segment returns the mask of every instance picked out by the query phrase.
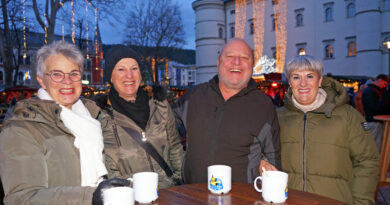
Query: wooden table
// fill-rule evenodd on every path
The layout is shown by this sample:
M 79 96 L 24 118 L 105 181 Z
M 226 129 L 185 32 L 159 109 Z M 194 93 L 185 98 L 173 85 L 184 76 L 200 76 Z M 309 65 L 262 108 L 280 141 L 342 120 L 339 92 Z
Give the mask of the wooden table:
M 383 135 L 381 147 L 380 160 L 380 172 L 379 179 L 376 192 L 376 198 L 380 187 L 385 185 L 390 184 L 390 178 L 387 177 L 387 173 L 389 168 L 390 152 L 390 115 L 378 115 L 373 117 L 374 119 L 379 120 L 384 122 L 383 131 Z
M 177 186 L 166 189 L 161 189 L 159 192 L 159 198 L 151 204 L 166 205 L 200 205 L 204 204 L 219 205 L 256 205 L 267 204 L 271 205 L 273 203 L 265 202 L 262 198 L 261 193 L 255 191 L 253 184 L 237 183 L 232 183 L 232 190 L 228 194 L 220 195 L 211 194 L 208 190 L 206 184 L 196 184 Z M 331 205 L 344 204 L 342 202 L 322 196 L 305 192 L 289 189 L 288 198 L 284 204 L 300 205 L 311 204 L 333 204 Z

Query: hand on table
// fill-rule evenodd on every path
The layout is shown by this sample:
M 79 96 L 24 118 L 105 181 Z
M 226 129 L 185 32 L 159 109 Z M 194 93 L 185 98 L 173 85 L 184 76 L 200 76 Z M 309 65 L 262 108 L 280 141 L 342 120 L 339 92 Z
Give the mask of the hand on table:
M 278 169 L 273 166 L 273 165 L 268 162 L 264 160 L 261 160 L 259 167 L 259 171 L 261 176 L 263 171 L 262 167 L 265 167 L 263 168 L 267 171 L 278 171 Z

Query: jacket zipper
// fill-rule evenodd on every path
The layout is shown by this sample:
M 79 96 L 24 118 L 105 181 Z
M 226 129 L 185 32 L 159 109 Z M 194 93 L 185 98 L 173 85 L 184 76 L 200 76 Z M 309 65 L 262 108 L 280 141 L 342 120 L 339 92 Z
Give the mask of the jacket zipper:
M 305 153 L 306 137 L 306 123 L 307 117 L 305 112 L 304 114 L 304 119 L 303 134 L 302 138 L 303 136 L 303 147 L 302 151 L 303 149 L 302 158 L 302 190 L 305 191 L 306 176 L 305 169 Z

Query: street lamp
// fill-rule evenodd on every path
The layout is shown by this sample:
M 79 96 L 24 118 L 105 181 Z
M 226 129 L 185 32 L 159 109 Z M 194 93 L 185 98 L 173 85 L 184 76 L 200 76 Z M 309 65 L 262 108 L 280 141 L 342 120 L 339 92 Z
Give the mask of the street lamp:
M 386 41 L 383 43 L 388 50 L 389 62 L 389 76 L 390 74 L 390 38 L 388 38 L 387 41 Z

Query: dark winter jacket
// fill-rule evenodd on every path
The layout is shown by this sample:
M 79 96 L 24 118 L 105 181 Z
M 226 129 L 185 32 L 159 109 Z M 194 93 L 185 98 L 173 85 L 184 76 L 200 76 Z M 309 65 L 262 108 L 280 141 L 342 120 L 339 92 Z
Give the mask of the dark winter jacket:
M 282 163 L 282 170 L 289 174 L 289 180 L 288 184 L 289 188 L 301 190 L 326 196 L 351 204 L 374 204 L 374 198 L 379 171 L 379 154 L 371 134 L 368 130 L 364 119 L 359 112 L 348 104 L 348 95 L 345 88 L 338 82 L 330 78 L 324 77 L 322 84 L 322 88 L 326 91 L 327 95 L 325 103 L 321 106 L 313 111 L 305 113 L 295 107 L 291 98 L 293 92 L 289 89 L 285 99 L 285 105 L 277 111 L 281 129 Z
M 184 154 L 177 128 L 175 118 L 170 106 L 166 100 L 156 100 L 152 98 L 149 100 L 150 116 L 144 131 L 130 118 L 118 112 L 111 107 L 107 95 L 101 95 L 94 98 L 94 99 L 104 112 L 111 116 L 107 121 L 109 125 L 113 128 L 113 133 L 104 135 L 105 153 L 107 159 L 106 164 L 109 174 L 109 178 L 115 177 L 128 178 L 138 172 L 145 172 L 150 171 L 158 173 L 159 182 L 158 183 L 159 188 L 164 188 L 172 186 L 181 181 L 181 170 Z M 134 140 L 132 136 L 123 129 L 123 127 L 128 127 L 140 133 L 144 132 L 146 138 L 154 147 L 157 151 L 164 159 L 173 172 L 173 176 L 168 177 L 164 171 L 156 161 Z
M 218 77 L 216 76 L 207 83 L 200 84 L 190 91 L 185 94 L 173 108 L 181 118 L 185 126 L 187 133 L 187 151 L 184 166 L 184 173 L 185 183 L 203 183 L 207 181 L 207 167 L 216 164 L 222 164 L 232 166 L 232 181 L 236 182 L 253 183 L 254 178 L 259 175 L 259 166 L 260 160 L 265 158 L 272 164 L 280 169 L 280 150 L 279 127 L 275 109 L 270 99 L 258 90 L 253 80 L 249 82 L 248 86 L 226 101 L 224 99 L 218 87 Z
M 364 107 L 365 118 L 367 122 L 372 122 L 377 121 L 372 118 L 376 115 L 384 114 L 384 110 L 380 109 L 379 103 L 382 96 L 383 91 L 380 88 L 373 84 L 369 84 L 364 90 L 363 92 L 362 99 L 363 109 Z
M 14 205 L 25 204 L 50 205 L 54 204 L 81 205 L 90 205 L 92 202 L 92 197 L 95 187 L 81 187 L 81 175 L 79 151 L 74 145 L 74 137 L 60 119 L 61 107 L 53 101 L 41 100 L 37 98 L 30 98 L 19 102 L 11 109 L 7 113 L 7 120 L 4 122 L 0 136 L 0 173 L 5 193 L 4 204 Z M 84 104 L 87 108 L 94 119 L 100 117 L 100 109 L 91 100 L 84 100 Z

